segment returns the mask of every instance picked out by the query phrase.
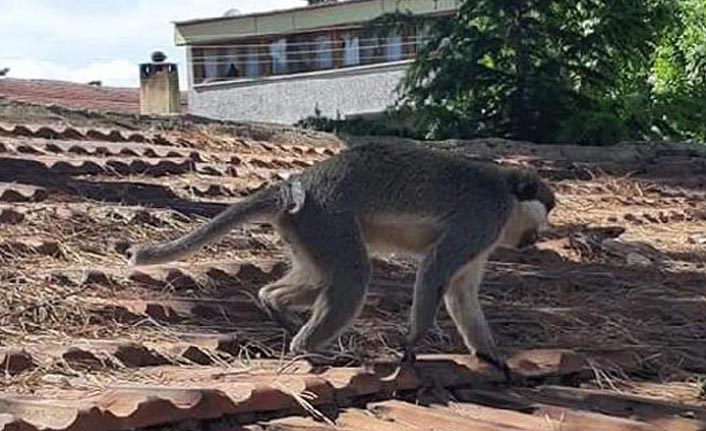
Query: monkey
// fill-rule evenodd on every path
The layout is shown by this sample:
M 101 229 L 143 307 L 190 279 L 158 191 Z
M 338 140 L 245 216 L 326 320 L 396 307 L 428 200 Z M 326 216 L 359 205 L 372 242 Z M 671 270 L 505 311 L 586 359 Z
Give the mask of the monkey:
M 361 312 L 371 275 L 370 254 L 395 250 L 410 252 L 420 257 L 413 289 L 413 298 L 404 345 L 403 361 L 414 361 L 414 347 L 434 323 L 442 301 L 469 351 L 503 371 L 508 376 L 509 368 L 500 354 L 480 305 L 478 294 L 488 257 L 498 247 L 522 249 L 536 243 L 540 232 L 547 226 L 549 214 L 556 204 L 555 195 L 544 181 L 532 170 L 473 160 L 415 143 L 380 143 L 372 142 L 349 148 L 281 181 L 267 185 L 226 209 L 210 221 L 178 239 L 159 245 L 130 247 L 128 254 L 130 265 L 152 265 L 186 257 L 204 245 L 226 234 L 236 225 L 251 222 L 270 223 L 290 249 L 292 263 L 289 272 L 280 279 L 260 288 L 258 295 L 261 304 L 273 320 L 294 334 L 288 349 L 294 354 L 318 352 L 338 336 Z M 309 310 L 311 315 L 301 327 L 293 312 Z

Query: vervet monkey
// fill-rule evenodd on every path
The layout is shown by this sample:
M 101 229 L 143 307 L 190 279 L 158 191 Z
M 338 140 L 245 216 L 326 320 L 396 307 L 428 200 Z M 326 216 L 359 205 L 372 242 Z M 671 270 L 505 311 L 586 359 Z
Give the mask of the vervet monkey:
M 264 188 L 228 208 L 209 222 L 180 238 L 161 245 L 136 247 L 129 250 L 131 265 L 158 264 L 187 256 L 206 244 L 226 234 L 236 225 L 251 221 L 271 223 L 291 249 L 292 268 L 283 278 L 264 287 L 259 292 L 260 301 L 273 319 L 296 333 L 289 346 L 293 353 L 314 352 L 323 348 L 361 312 L 371 272 L 369 252 L 401 250 L 421 255 L 415 283 L 409 330 L 406 340 L 405 357 L 413 359 L 413 347 L 433 324 L 442 298 L 469 351 L 508 372 L 507 366 L 497 349 L 479 302 L 478 293 L 488 256 L 498 246 L 521 248 L 533 244 L 555 203 L 554 194 L 536 174 L 518 168 L 504 168 L 492 163 L 473 161 L 466 158 L 408 143 L 370 143 L 348 149 L 281 182 Z M 299 329 L 292 311 L 311 309 L 309 320 Z

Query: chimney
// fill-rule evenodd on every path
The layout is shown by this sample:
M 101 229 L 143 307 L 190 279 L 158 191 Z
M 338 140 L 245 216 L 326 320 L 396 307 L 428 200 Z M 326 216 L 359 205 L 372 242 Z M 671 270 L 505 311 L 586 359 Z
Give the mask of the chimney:
M 171 115 L 180 113 L 180 97 L 177 64 L 165 62 L 167 56 L 158 50 L 152 54 L 152 62 L 140 64 L 140 112 L 144 115 Z

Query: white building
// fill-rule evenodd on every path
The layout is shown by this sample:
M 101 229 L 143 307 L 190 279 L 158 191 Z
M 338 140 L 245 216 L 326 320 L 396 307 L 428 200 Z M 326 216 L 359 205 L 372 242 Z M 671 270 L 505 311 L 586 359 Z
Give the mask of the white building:
M 219 119 L 257 121 L 291 124 L 314 113 L 317 108 L 322 115 L 333 118 L 381 112 L 394 101 L 396 87 L 424 39 L 419 29 L 407 28 L 400 32 L 390 31 L 383 37 L 372 37 L 362 31 L 366 24 L 385 13 L 398 11 L 437 16 L 442 19 L 454 14 L 461 0 L 376 0 L 310 1 L 308 6 L 285 10 L 186 21 L 175 23 L 176 44 L 186 46 L 187 52 L 190 113 Z

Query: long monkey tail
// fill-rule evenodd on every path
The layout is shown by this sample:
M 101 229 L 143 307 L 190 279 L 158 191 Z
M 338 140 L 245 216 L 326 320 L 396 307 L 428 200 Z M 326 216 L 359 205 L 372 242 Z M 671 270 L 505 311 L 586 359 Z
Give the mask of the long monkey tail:
M 166 243 L 148 246 L 135 246 L 128 249 L 129 262 L 130 266 L 143 265 L 153 265 L 180 259 L 192 254 L 205 245 L 226 234 L 235 226 L 249 221 L 258 220 L 266 221 L 281 210 L 284 202 L 278 187 L 268 187 L 232 205 L 222 212 L 209 222 L 181 237 Z

